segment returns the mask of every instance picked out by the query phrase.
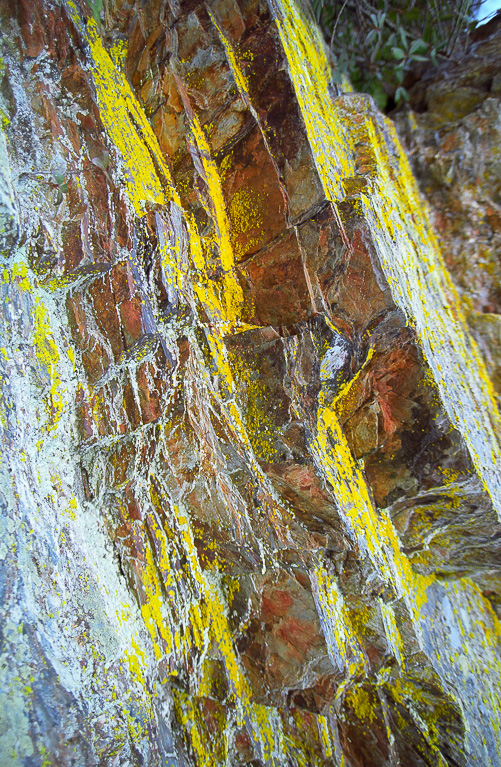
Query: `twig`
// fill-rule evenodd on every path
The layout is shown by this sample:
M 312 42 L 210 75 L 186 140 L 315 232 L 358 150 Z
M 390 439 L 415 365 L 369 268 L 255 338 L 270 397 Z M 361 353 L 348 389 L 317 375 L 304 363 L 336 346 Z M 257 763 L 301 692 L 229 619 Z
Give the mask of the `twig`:
M 332 49 L 335 34 L 340 19 L 348 0 L 344 0 L 343 4 L 335 22 L 331 36 L 329 48 Z

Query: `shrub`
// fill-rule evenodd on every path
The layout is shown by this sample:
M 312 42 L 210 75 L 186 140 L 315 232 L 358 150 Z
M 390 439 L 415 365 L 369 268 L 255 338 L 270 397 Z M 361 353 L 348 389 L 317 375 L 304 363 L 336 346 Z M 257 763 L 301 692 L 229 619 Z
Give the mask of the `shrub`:
M 440 59 L 458 58 L 464 50 L 469 33 L 476 23 L 474 18 L 482 0 L 313 0 L 314 11 L 329 45 L 334 65 L 335 79 L 340 82 L 345 74 L 356 89 L 372 94 L 382 110 L 409 100 L 405 85 L 407 72 L 420 66 L 437 65 Z

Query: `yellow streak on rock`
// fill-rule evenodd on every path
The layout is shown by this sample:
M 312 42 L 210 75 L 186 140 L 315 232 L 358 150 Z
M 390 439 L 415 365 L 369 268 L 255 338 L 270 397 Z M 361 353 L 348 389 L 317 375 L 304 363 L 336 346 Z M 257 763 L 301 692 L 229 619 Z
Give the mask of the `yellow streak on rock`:
M 469 330 L 456 289 L 446 268 L 433 230 L 429 222 L 407 159 L 399 144 L 394 125 L 386 119 L 385 127 L 392 144 L 385 144 L 382 133 L 376 133 L 373 119 L 365 118 L 362 131 L 377 160 L 376 194 L 371 198 L 371 206 L 362 200 L 375 240 L 377 236 L 382 265 L 396 302 L 405 312 L 415 326 L 449 416 L 464 437 L 477 472 L 491 496 L 496 509 L 501 515 L 501 482 L 499 469 L 501 465 L 501 421 L 494 390 L 478 346 Z M 390 147 L 396 158 L 396 169 L 392 171 L 389 160 Z
M 368 692 L 359 685 L 356 685 L 349 690 L 346 696 L 346 700 L 353 708 L 358 719 L 372 722 L 376 717 L 375 706 Z
M 295 0 L 278 0 L 272 4 L 276 9 L 276 20 L 280 36 L 289 64 L 290 72 L 320 176 L 328 198 L 334 202 L 344 197 L 343 179 L 354 175 L 355 166 L 352 154 L 349 150 L 349 141 L 343 121 L 333 107 L 331 94 L 329 88 L 330 68 L 325 52 L 325 46 L 318 27 Z
M 426 598 L 426 589 L 433 580 L 415 576 L 400 549 L 398 538 L 389 517 L 377 515 L 361 471 L 354 461 L 338 420 L 335 403 L 327 404 L 321 395 L 314 451 L 326 477 L 334 487 L 341 510 L 357 539 L 397 593 L 406 595 L 417 622 Z M 152 130 L 125 77 L 118 72 L 97 34 L 96 24 L 91 20 L 87 27 L 94 65 L 93 74 L 102 118 L 109 136 L 122 157 L 128 193 L 137 216 L 144 215 L 144 203 L 164 204 L 167 195 L 181 209 L 179 198 L 172 186 L 170 174 Z M 251 455 L 252 449 L 233 396 L 233 380 L 223 341 L 224 334 L 243 327 L 240 321 L 242 293 L 235 276 L 229 221 L 223 196 L 220 176 L 200 124 L 193 117 L 191 127 L 203 167 L 216 228 L 222 276 L 219 282 L 208 276 L 203 242 L 194 220 L 183 211 L 190 238 L 191 259 L 199 277 L 194 291 L 209 315 L 211 330 L 208 340 L 227 400 L 224 404 L 230 422 Z M 321 43 L 316 44 L 312 27 L 305 28 L 296 8 L 290 5 L 288 19 L 279 21 L 282 39 L 291 64 L 296 87 L 326 193 L 333 202 L 343 198 L 343 178 L 354 175 L 354 164 L 350 143 L 343 128 L 341 115 L 333 108 L 327 86 L 327 66 Z M 269 709 L 251 704 L 251 691 L 235 650 L 223 600 L 218 588 L 201 569 L 188 520 L 176 512 L 182 543 L 188 558 L 190 574 L 200 588 L 201 598 L 190 605 L 189 616 L 197 649 L 201 652 L 210 636 L 220 650 L 233 693 L 249 717 L 266 758 L 276 752 L 276 740 Z M 161 611 L 162 594 L 151 550 L 146 548 L 147 561 L 143 577 L 148 601 L 141 610 L 158 658 L 162 654 L 157 642 L 157 630 L 166 642 L 169 652 L 192 640 L 188 634 L 173 636 Z M 354 629 L 350 634 L 351 624 L 343 612 L 344 636 L 338 638 L 353 673 L 364 664 Z M 190 727 L 190 736 L 200 764 L 211 764 L 197 726 Z M 336 609 L 334 586 L 325 587 L 328 576 L 320 567 L 317 572 L 318 585 L 323 589 L 325 606 Z M 173 270 L 176 287 L 182 286 L 179 261 L 166 251 L 165 261 Z M 184 700 L 179 716 L 186 726 L 194 709 L 191 700 Z M 237 77 L 239 88 L 246 89 L 245 80 Z M 313 99 L 313 108 L 303 106 Z
M 225 725 L 225 719 L 223 715 L 211 714 L 217 720 L 218 728 L 216 733 L 208 732 L 204 721 L 197 706 L 190 695 L 180 690 L 175 689 L 173 693 L 176 716 L 188 735 L 196 760 L 197 767 L 217 767 L 226 763 L 227 753 L 227 747 Z
M 385 603 L 383 599 L 379 599 L 380 605 L 386 637 L 393 654 L 399 665 L 403 668 L 405 667 L 405 660 L 404 647 L 401 634 L 397 624 L 394 610 L 391 604 Z
M 148 544 L 146 547 L 146 561 L 142 577 L 145 590 L 146 602 L 141 607 L 141 612 L 146 626 L 150 634 L 156 657 L 160 659 L 163 654 L 158 643 L 157 630 L 166 643 L 166 654 L 171 653 L 173 646 L 173 641 L 171 632 L 161 612 L 162 600 L 162 595 L 161 588 L 153 558 L 153 554 Z
M 374 356 L 374 348 L 371 347 L 364 362 L 355 375 L 341 386 L 332 403 L 334 409 L 338 418 L 342 418 L 343 411 L 350 407 L 350 399 L 353 395 L 352 390 L 355 384 L 363 374 L 365 368 Z
M 278 28 L 325 193 L 334 206 L 344 198 L 343 179 L 355 176 L 355 144 L 359 142 L 373 153 L 375 170 L 372 180 L 374 188 L 370 201 L 360 194 L 360 207 L 370 227 L 372 236 L 395 301 L 415 327 L 449 416 L 464 437 L 474 464 L 499 513 L 501 509 L 500 445 L 501 422 L 492 387 L 483 360 L 466 324 L 454 286 L 446 269 L 407 161 L 389 119 L 383 124 L 388 139 L 376 134 L 377 113 L 360 117 L 362 97 L 349 96 L 333 100 L 329 92 L 330 70 L 318 30 L 313 22 L 294 0 L 272 0 Z M 427 590 L 435 579 L 415 574 L 401 549 L 398 536 L 390 518 L 383 512 L 377 513 L 360 468 L 354 460 L 339 422 L 335 403 L 328 403 L 320 393 L 316 435 L 313 441 L 313 451 L 325 477 L 331 484 L 348 529 L 396 595 L 404 597 L 419 637 L 427 616 L 423 608 L 427 601 Z M 484 683 L 485 669 L 465 633 L 463 651 L 472 660 L 463 677 L 466 690 L 469 673 Z M 499 665 L 497 661 L 490 705 L 491 713 L 499 708 Z M 320 585 L 329 575 L 320 567 L 313 575 Z M 501 635 L 498 623 L 491 622 L 497 643 Z M 458 665 L 451 657 L 450 674 L 457 674 Z
M 229 399 L 228 415 L 240 438 L 251 449 L 238 409 L 233 400 L 233 378 L 224 347 L 223 335 L 241 325 L 242 290 L 235 276 L 230 231 L 219 175 L 200 124 L 193 118 L 191 128 L 204 170 L 215 222 L 222 273 L 220 285 L 208 276 L 203 242 L 193 218 L 181 208 L 180 199 L 173 187 L 168 168 L 162 156 L 156 139 L 125 77 L 117 70 L 98 36 L 96 24 L 92 20 L 86 25 L 94 63 L 93 74 L 102 118 L 111 140 L 121 154 L 124 165 L 128 193 L 137 216 L 144 215 L 144 202 L 161 204 L 166 201 L 165 192 L 179 209 L 188 229 L 191 259 L 198 277 L 193 288 L 198 299 L 208 313 L 212 328 L 208 340 L 223 389 Z M 272 735 L 267 717 L 251 703 L 251 691 L 236 654 L 224 604 L 218 589 L 201 570 L 189 522 L 178 510 L 174 509 L 182 544 L 187 556 L 190 575 L 198 585 L 202 598 L 189 606 L 189 621 L 197 649 L 202 652 L 209 636 L 218 645 L 232 691 L 251 722 L 255 738 L 261 743 L 264 750 Z M 162 611 L 162 594 L 152 552 L 147 545 L 146 560 L 142 576 L 147 600 L 141 611 L 158 660 L 164 655 L 158 644 L 158 632 L 165 642 L 167 655 L 176 649 L 182 653 L 188 651 L 192 641 L 190 633 L 172 632 Z M 199 765 L 214 765 L 201 732 L 201 725 L 189 697 L 178 693 L 176 708 L 180 721 L 185 725 Z M 179 255 L 165 244 L 162 251 L 163 266 L 176 288 L 182 288 L 184 282 Z M 128 656 L 139 681 L 140 671 L 135 665 L 136 651 Z M 167 568 L 167 552 L 162 548 L 161 567 Z
M 317 567 L 313 573 L 314 593 L 316 598 L 330 656 L 334 666 L 346 671 L 348 675 L 347 679 L 366 672 L 367 664 L 342 595 L 333 576 L 322 567 Z
M 254 703 L 251 707 L 251 714 L 253 725 L 253 730 L 261 751 L 262 757 L 264 764 L 277 765 L 281 764 L 280 756 L 282 751 L 281 736 L 282 734 L 276 711 L 274 708 Z
M 317 723 L 325 757 L 329 758 L 333 756 L 333 751 L 331 743 L 330 735 L 330 731 L 327 718 L 322 715 L 318 715 L 317 719 Z
M 59 351 L 53 337 L 45 307 L 40 300 L 36 297 L 33 315 L 33 343 L 36 356 L 39 362 L 47 372 L 50 382 L 47 394 L 45 395 L 48 419 L 44 427 L 47 432 L 55 428 L 62 414 L 64 405 L 61 379 L 58 367 L 60 359 Z
M 341 512 L 351 533 L 357 540 L 362 550 L 366 552 L 387 583 L 393 587 L 398 596 L 413 594 L 411 602 L 415 610 L 426 601 L 425 590 L 434 580 L 430 577 L 416 576 L 412 570 L 407 557 L 401 552 L 398 536 L 390 519 L 383 513 L 377 514 L 364 477 L 360 468 L 354 460 L 336 413 L 336 402 L 326 405 L 325 396 L 322 391 L 319 396 L 319 407 L 317 423 L 317 433 L 312 443 L 312 450 L 324 474 L 332 486 Z
M 344 198 L 343 179 L 355 176 L 355 144 L 361 144 L 372 153 L 375 169 L 370 200 L 361 195 L 361 210 L 369 224 L 375 245 L 395 301 L 415 327 L 449 416 L 463 435 L 476 469 L 490 495 L 497 510 L 501 516 L 501 445 L 501 419 L 497 406 L 494 390 L 478 347 L 469 330 L 461 308 L 459 298 L 442 259 L 437 241 L 429 222 L 409 165 L 390 120 L 384 120 L 384 131 L 375 129 L 377 117 L 366 97 L 351 96 L 333 99 L 329 91 L 330 69 L 318 29 L 294 0 L 277 0 L 277 23 L 319 173 L 328 199 L 335 204 Z
M 191 128 L 197 147 L 204 171 L 206 184 L 208 188 L 217 235 L 216 245 L 218 249 L 222 272 L 222 285 L 220 289 L 219 310 L 225 327 L 234 325 L 240 318 L 243 300 L 243 293 L 234 273 L 234 257 L 230 234 L 230 224 L 223 195 L 220 176 L 216 164 L 210 155 L 210 148 L 202 128 L 197 118 L 193 116 L 190 122 Z M 215 292 L 213 288 L 210 301 L 213 305 Z
M 143 689 L 146 689 L 146 682 L 143 671 L 143 665 L 146 665 L 147 661 L 147 655 L 133 638 L 131 642 L 134 652 L 130 652 L 126 651 L 125 654 L 127 658 L 129 669 L 133 677 Z
M 96 22 L 92 19 L 87 22 L 87 33 L 93 61 L 92 74 L 96 90 L 101 117 L 111 141 L 121 155 L 128 194 L 137 216 L 142 216 L 145 212 L 144 202 L 161 204 L 165 202 L 165 189 L 172 186 L 170 172 L 162 154 L 155 135 L 126 78 L 117 68 L 105 49 L 99 36 Z M 160 181 L 159 174 L 163 176 L 164 184 Z
M 248 87 L 246 79 L 242 71 L 241 70 L 232 47 L 217 22 L 212 12 L 208 8 L 211 20 L 218 33 L 218 35 L 223 45 L 228 62 L 240 93 L 248 103 L 250 102 L 248 95 Z
M 42 381 L 46 376 L 49 382 L 42 393 L 42 397 L 45 402 L 47 417 L 45 422 L 41 427 L 43 431 L 50 432 L 55 429 L 61 417 L 64 407 L 63 386 L 59 367 L 61 362 L 60 354 L 51 328 L 47 309 L 28 277 L 28 266 L 23 262 L 13 264 L 12 269 L 4 268 L 2 278 L 5 283 L 16 283 L 19 290 L 31 294 L 33 303 L 31 339 L 35 356 L 42 372 Z M 7 360 L 7 354 L 4 349 L 3 354 Z

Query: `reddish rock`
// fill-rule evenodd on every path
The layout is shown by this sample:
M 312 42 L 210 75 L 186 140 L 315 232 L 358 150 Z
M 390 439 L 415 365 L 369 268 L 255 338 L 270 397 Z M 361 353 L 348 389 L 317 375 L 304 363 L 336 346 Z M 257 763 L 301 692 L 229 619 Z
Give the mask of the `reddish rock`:
M 165 364 L 165 357 L 160 352 L 152 363 L 148 361 L 141 364 L 138 368 L 136 376 L 141 414 L 143 423 L 149 423 L 158 419 L 162 414 L 167 384 L 162 375 Z
M 289 325 L 306 319 L 313 311 L 302 255 L 294 230 L 292 230 L 253 257 L 240 267 L 242 274 L 246 276 L 251 307 L 251 321 L 261 325 Z
M 123 391 L 123 407 L 131 430 L 135 430 L 141 423 L 141 418 L 139 409 L 135 394 L 133 385 L 129 381 L 125 383 Z
M 95 318 L 99 329 L 110 345 L 112 350 L 115 362 L 117 361 L 123 350 L 123 345 L 117 309 L 115 304 L 114 295 L 110 283 L 110 278 L 108 274 L 93 281 L 90 285 L 87 292 L 92 302 Z
M 84 170 L 83 172 L 87 193 L 92 201 L 92 211 L 95 222 L 90 232 L 90 237 L 94 252 L 95 260 L 100 261 L 108 261 L 110 257 L 110 246 L 111 224 L 109 210 L 109 201 L 107 180 L 103 171 L 94 164 L 86 159 L 84 163 Z
M 122 302 L 130 300 L 135 292 L 135 288 L 130 267 L 128 262 L 120 261 L 113 266 L 109 272 L 109 276 L 115 304 L 119 306 Z
M 89 383 L 95 384 L 100 377 L 108 370 L 110 362 L 109 355 L 103 346 L 98 341 L 91 341 L 89 347 L 81 354 L 82 363 Z
M 357 332 L 363 330 L 374 317 L 394 307 L 392 296 L 378 261 L 367 225 L 360 219 L 357 210 L 357 198 L 340 206 L 341 212 L 349 240 L 349 245 L 344 257 L 344 266 L 339 282 L 327 292 L 327 299 L 333 311 L 349 318 Z
M 28 0 L 21 0 L 16 4 L 17 12 L 17 19 L 20 27 L 24 45 L 25 55 L 31 58 L 36 58 L 43 50 L 46 42 L 44 34 L 44 25 L 43 12 L 39 5 Z
M 4 250 L 2 382 L 7 408 L 0 422 L 13 491 L 4 495 L 0 565 L 5 566 L 3 675 L 17 705 L 4 707 L 0 745 L 13 761 L 62 764 L 242 764 L 382 766 L 496 761 L 495 613 L 500 611 L 499 520 L 459 434 L 447 415 L 414 331 L 392 300 L 365 215 L 380 168 L 406 190 L 388 124 L 360 94 L 333 96 L 333 105 L 350 139 L 343 158 L 354 174 L 342 180 L 337 206 L 325 200 L 283 44 L 280 0 L 199 0 L 79 2 L 66 11 L 43 0 L 3 9 L 7 35 L 2 86 L 7 157 L 1 207 L 12 219 L 12 236 Z M 415 88 L 424 95 L 408 125 L 411 154 L 445 246 L 444 252 L 495 386 L 501 381 L 498 246 L 501 183 L 499 173 L 499 40 L 468 54 L 466 75 L 444 60 L 440 82 L 425 73 Z M 159 175 L 166 202 L 147 203 L 137 216 L 125 180 L 139 171 L 105 119 L 97 81 L 109 71 L 96 63 L 95 33 L 116 65 L 107 103 L 118 121 L 126 98 L 135 142 L 145 146 L 146 173 Z M 223 319 L 211 300 L 229 263 L 226 223 L 244 299 Z M 158 151 L 170 165 L 172 180 L 164 178 Z M 369 132 L 381 139 L 379 160 Z M 28 251 L 28 275 L 20 263 Z
M 133 298 L 122 302 L 119 309 L 122 328 L 124 339 L 125 348 L 129 348 L 144 334 L 144 330 L 142 320 L 142 301 L 140 295 L 136 294 Z
M 254 126 L 219 163 L 219 171 L 231 226 L 231 238 L 236 259 L 241 262 L 268 244 L 285 230 L 286 222 L 286 204 L 278 176 L 259 129 Z
M 84 300 L 81 292 L 77 291 L 68 295 L 66 301 L 66 307 L 68 319 L 74 342 L 80 350 L 84 350 L 88 345 L 90 336 L 87 327 L 86 309 L 84 305 Z
M 294 223 L 304 218 L 325 201 L 325 195 L 321 184 L 291 81 L 286 70 L 286 62 L 277 30 L 273 24 L 259 26 L 236 50 L 237 59 L 246 81 L 251 101 L 259 117 L 259 123 L 266 139 L 271 155 L 279 170 L 288 201 L 288 216 Z
M 63 224 L 62 231 L 62 237 L 65 271 L 70 271 L 74 269 L 80 264 L 84 257 L 81 233 L 81 223 L 78 219 Z

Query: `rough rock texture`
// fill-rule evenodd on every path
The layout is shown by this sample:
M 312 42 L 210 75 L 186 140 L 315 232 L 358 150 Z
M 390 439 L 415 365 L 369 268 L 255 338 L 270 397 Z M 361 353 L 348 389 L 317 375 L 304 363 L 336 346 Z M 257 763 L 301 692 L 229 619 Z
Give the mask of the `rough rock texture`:
M 433 213 L 432 221 L 441 241 L 446 264 L 455 282 L 467 320 L 481 348 L 498 397 L 501 390 L 501 326 L 499 319 L 501 308 L 501 262 L 499 258 L 501 243 L 501 17 L 495 17 L 490 23 L 477 29 L 467 55 L 457 63 L 447 63 L 423 76 L 411 89 L 411 110 L 397 115 L 397 125 L 421 188 L 431 205 Z
M 393 126 L 364 96 L 334 93 L 320 38 L 306 7 L 289 0 L 167 0 L 93 2 L 22 0 L 1 5 L 3 49 L 0 202 L 3 303 L 0 360 L 2 403 L 0 710 L 0 764 L 51 765 L 334 765 L 338 766 L 501 765 L 499 636 L 501 508 L 499 377 L 495 347 L 499 306 L 495 263 L 498 161 L 499 100 L 494 95 L 474 103 L 476 111 L 450 116 L 463 97 L 457 92 L 435 127 L 429 114 L 408 140 L 425 147 L 448 134 L 458 166 L 464 141 L 477 141 L 468 180 L 427 188 L 445 248 L 443 258 Z M 430 162 L 422 148 L 414 157 L 419 178 L 427 176 Z M 476 157 L 482 157 L 484 175 L 476 204 Z M 471 223 L 460 231 L 455 203 Z

